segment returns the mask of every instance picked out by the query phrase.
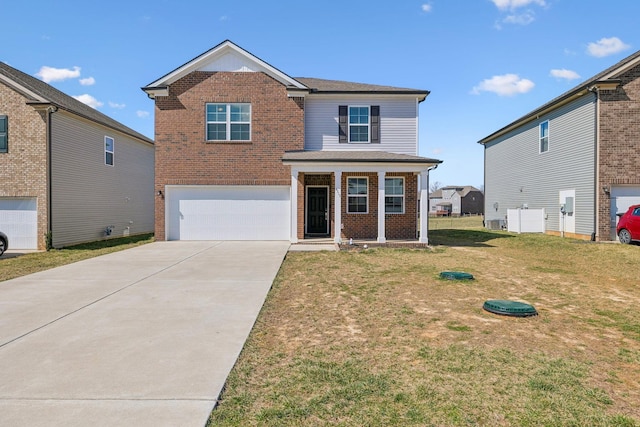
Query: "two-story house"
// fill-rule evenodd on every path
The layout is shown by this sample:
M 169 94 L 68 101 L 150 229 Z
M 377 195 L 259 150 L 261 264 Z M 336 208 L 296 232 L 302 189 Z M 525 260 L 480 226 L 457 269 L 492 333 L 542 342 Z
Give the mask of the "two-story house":
M 310 78 L 293 78 L 227 40 L 143 88 L 155 100 L 156 184 L 156 239 L 162 240 L 287 240 L 294 242 L 311 237 L 332 237 L 336 243 L 346 239 L 373 239 L 382 243 L 390 239 L 411 239 L 427 243 L 427 215 L 419 216 L 419 210 L 428 213 L 428 172 L 441 161 L 418 156 L 418 105 L 428 96 L 429 91 Z
M 484 195 L 480 190 L 472 186 L 446 186 L 435 191 L 430 194 L 430 214 L 434 216 L 445 215 L 451 215 L 455 216 L 466 215 L 481 215 L 484 211 Z
M 640 75 L 640 50 L 478 142 L 484 146 L 485 166 L 485 216 L 487 224 L 504 219 L 509 208 L 545 209 L 543 228 L 547 233 L 594 240 L 615 240 L 617 213 L 626 211 L 629 206 L 640 202 Z
M 4 63 L 0 63 L 0 230 L 8 235 L 10 249 L 45 249 L 49 246 L 59 247 L 96 240 L 153 232 L 154 209 L 154 148 L 152 140 L 51 86 Z

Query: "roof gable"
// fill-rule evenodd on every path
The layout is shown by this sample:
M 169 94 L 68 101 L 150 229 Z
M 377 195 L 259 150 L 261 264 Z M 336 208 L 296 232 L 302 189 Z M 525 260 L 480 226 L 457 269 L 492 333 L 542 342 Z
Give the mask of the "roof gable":
M 152 97 L 159 88 L 164 88 L 183 77 L 195 71 L 222 71 L 245 72 L 263 72 L 286 86 L 301 89 L 307 89 L 304 85 L 264 61 L 238 46 L 228 39 L 148 85 L 142 89 Z

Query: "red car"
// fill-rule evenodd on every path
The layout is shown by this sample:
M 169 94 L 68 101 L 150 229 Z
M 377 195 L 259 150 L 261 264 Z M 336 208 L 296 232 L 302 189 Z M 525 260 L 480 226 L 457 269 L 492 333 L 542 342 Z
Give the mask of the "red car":
M 617 226 L 617 234 L 621 243 L 628 244 L 632 241 L 640 241 L 640 205 L 632 205 L 621 217 Z

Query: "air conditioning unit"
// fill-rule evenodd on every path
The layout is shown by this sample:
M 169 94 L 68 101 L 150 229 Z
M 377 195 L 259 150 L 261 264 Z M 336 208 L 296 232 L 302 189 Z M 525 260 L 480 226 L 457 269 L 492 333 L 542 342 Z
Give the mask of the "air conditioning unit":
M 503 226 L 503 223 L 504 221 L 500 219 L 496 219 L 492 220 L 488 220 L 487 223 L 487 228 L 491 230 L 501 230 Z

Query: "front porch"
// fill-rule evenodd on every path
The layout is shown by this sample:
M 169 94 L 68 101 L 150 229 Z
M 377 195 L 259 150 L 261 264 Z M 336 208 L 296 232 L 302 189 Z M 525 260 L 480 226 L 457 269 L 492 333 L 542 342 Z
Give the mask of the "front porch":
M 425 247 L 428 243 L 428 172 L 439 164 L 440 160 L 383 152 L 346 151 L 342 152 L 302 151 L 285 153 L 283 162 L 291 166 L 291 243 L 320 237 L 331 239 L 334 243 L 343 245 L 353 241 L 369 245 L 389 245 L 390 241 L 405 242 L 404 245 L 420 243 Z

